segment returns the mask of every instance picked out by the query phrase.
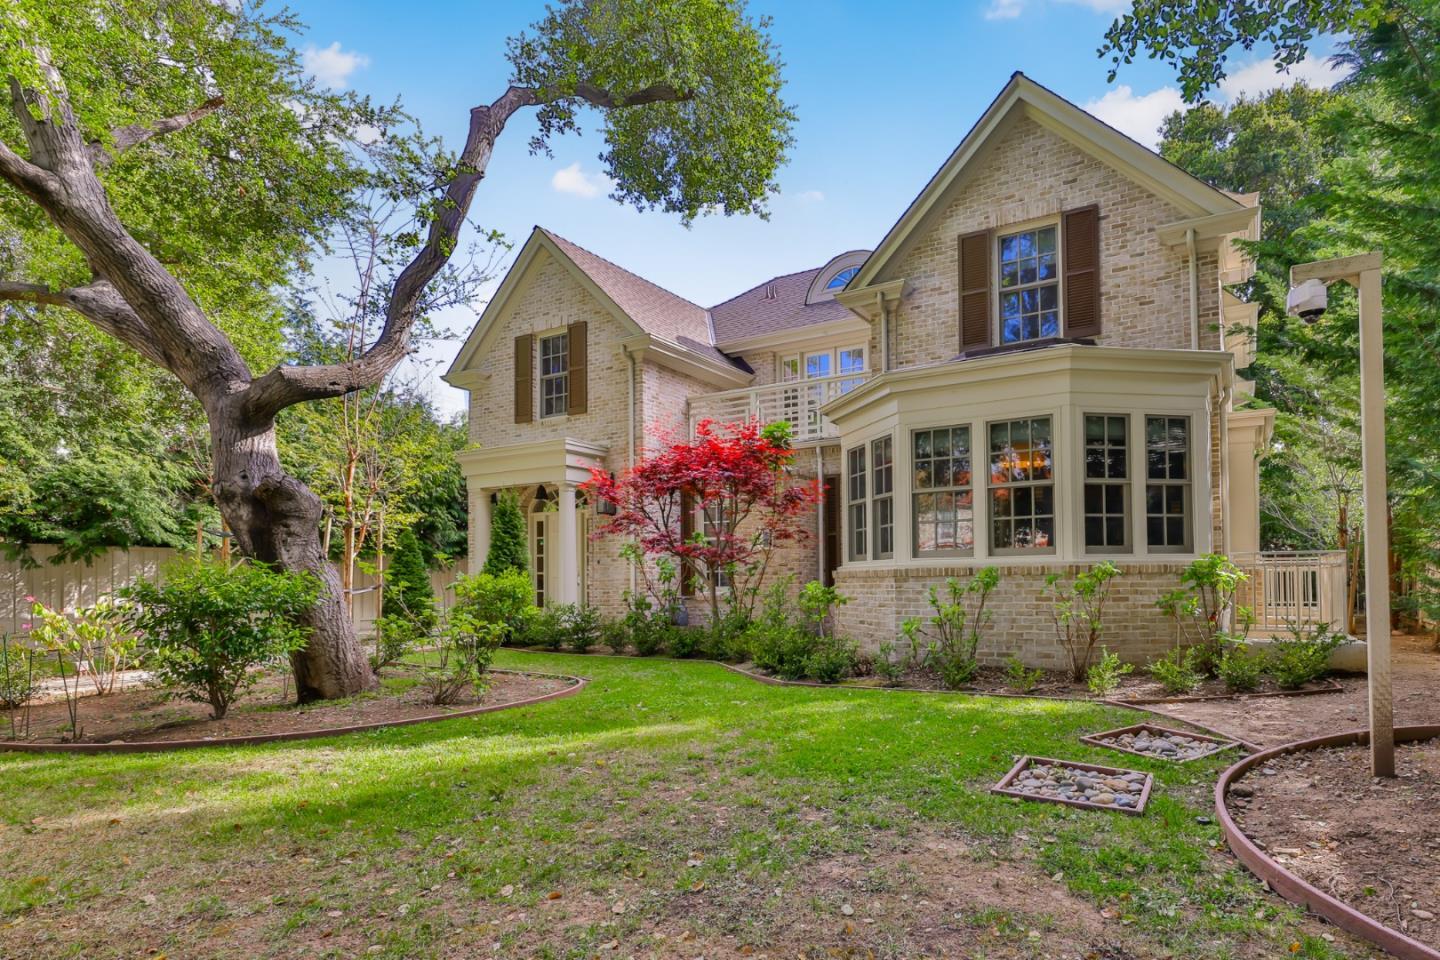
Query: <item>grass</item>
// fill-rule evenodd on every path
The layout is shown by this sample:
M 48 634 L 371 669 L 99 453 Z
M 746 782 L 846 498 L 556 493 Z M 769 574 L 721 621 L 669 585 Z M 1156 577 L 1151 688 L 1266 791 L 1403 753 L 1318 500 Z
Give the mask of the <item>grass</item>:
M 585 674 L 594 681 L 575 697 L 512 711 L 298 744 L 108 757 L 0 756 L 0 956 L 85 957 L 797 956 L 1341 957 L 1345 953 L 1218 851 L 1220 834 L 1209 822 L 1209 790 L 1224 758 L 1173 766 L 1082 745 L 1078 735 L 1134 722 L 1133 713 L 1086 703 L 766 686 L 705 663 L 501 652 L 496 666 Z M 1145 817 L 1129 817 L 1009 800 L 985 792 L 1025 752 L 1152 770 L 1158 783 Z

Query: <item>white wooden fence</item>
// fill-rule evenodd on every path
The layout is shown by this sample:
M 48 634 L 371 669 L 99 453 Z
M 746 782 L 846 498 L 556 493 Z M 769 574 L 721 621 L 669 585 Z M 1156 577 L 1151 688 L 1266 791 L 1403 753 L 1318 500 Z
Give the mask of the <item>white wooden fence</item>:
M 100 596 L 110 593 L 140 578 L 155 578 L 161 575 L 162 566 L 182 555 L 174 549 L 144 547 L 125 550 L 113 549 L 88 562 L 50 563 L 58 549 L 50 545 L 31 545 L 32 565 L 0 557 L 0 633 L 19 634 L 30 619 L 31 604 L 25 597 L 31 596 L 55 610 L 90 605 Z M 371 633 L 379 600 L 378 575 L 356 571 L 351 613 L 360 634 Z M 462 561 L 449 569 L 432 571 L 429 578 L 441 610 L 448 610 L 455 600 L 453 584 L 465 569 Z

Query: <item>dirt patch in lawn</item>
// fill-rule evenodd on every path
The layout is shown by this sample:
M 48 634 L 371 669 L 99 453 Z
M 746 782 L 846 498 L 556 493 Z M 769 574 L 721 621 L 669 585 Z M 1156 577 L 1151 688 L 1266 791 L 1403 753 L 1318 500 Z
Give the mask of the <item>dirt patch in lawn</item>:
M 1440 948 L 1440 795 L 1440 739 L 1396 746 L 1397 778 L 1379 779 L 1370 777 L 1368 746 L 1353 746 L 1301 752 L 1275 758 L 1231 787 L 1229 806 L 1238 826 L 1276 861 L 1305 880 L 1369 916 L 1431 946 Z
M 209 705 L 169 699 L 163 691 L 149 688 L 127 689 L 103 696 L 85 696 L 78 701 L 79 740 L 71 738 L 69 713 L 64 701 L 37 704 L 28 709 L 28 736 L 24 736 L 27 710 L 14 711 L 18 739 L 27 742 L 55 743 L 164 742 L 286 734 L 365 724 L 386 723 L 452 714 L 482 706 L 497 706 L 548 694 L 570 685 L 566 678 L 495 672 L 489 674 L 489 685 L 480 695 L 468 694 L 455 704 L 435 705 L 420 684 L 419 674 L 402 668 L 384 673 L 380 690 L 343 701 L 296 706 L 287 674 L 267 674 L 220 720 L 212 719 Z M 0 737 L 9 738 L 11 714 L 0 710 Z

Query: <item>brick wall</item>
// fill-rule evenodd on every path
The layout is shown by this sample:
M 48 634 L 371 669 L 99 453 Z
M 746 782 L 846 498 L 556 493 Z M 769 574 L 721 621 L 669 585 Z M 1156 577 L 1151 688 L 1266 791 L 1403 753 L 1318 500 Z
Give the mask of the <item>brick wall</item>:
M 862 648 L 873 652 L 882 641 L 904 645 L 899 626 L 905 618 L 931 616 L 927 593 L 932 584 L 943 586 L 948 575 L 964 580 L 973 574 L 972 569 L 947 567 L 875 569 L 841 568 L 837 573 L 837 588 L 852 599 L 837 612 L 837 632 L 859 642 Z M 1057 572 L 1069 578 L 1084 567 L 1068 565 L 1000 565 L 1001 580 L 988 605 L 995 617 L 978 653 L 983 663 L 1000 666 L 1013 653 L 1030 666 L 1057 669 L 1068 668 L 1068 656 L 1056 639 L 1049 602 L 1040 596 L 1048 573 Z M 1166 652 L 1174 642 L 1175 626 L 1154 605 L 1159 596 L 1176 588 L 1183 563 L 1120 564 L 1125 574 L 1113 581 L 1106 612 L 1107 628 L 1103 644 L 1127 661 L 1140 663 Z
M 1029 118 L 1021 117 L 991 145 L 973 173 L 876 280 L 908 279 L 906 292 L 894 322 L 892 367 L 899 368 L 953 358 L 958 352 L 958 237 L 964 233 L 1058 215 L 1063 210 L 1098 203 L 1101 217 L 1101 282 L 1103 330 L 1100 343 L 1150 348 L 1189 348 L 1190 340 L 1188 254 L 1183 250 L 1159 245 L 1155 228 L 1186 218 L 1173 206 Z M 1201 347 L 1219 349 L 1218 260 L 1213 253 L 1199 256 Z M 878 324 L 872 335 L 872 357 L 881 357 Z

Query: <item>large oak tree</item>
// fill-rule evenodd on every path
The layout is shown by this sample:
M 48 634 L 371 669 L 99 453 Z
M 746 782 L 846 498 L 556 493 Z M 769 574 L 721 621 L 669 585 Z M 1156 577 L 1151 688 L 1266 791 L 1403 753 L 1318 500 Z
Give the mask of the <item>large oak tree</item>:
M 339 144 L 361 138 L 360 118 L 383 119 L 378 111 L 344 109 L 301 78 L 293 50 L 278 39 L 288 23 L 260 17 L 246 5 L 186 0 L 0 0 L 0 63 L 12 114 L 0 126 L 0 204 L 40 215 L 83 274 L 0 278 L 0 298 L 74 311 L 176 377 L 201 405 L 209 423 L 214 497 L 245 555 L 319 576 L 326 589 L 307 619 L 311 639 L 293 663 L 301 700 L 348 696 L 374 683 L 342 601 L 337 576 L 320 549 L 320 499 L 281 467 L 274 420 L 287 407 L 373 388 L 405 357 L 428 290 L 449 262 L 498 138 L 516 113 L 533 109 L 538 123 L 531 149 L 578 128 L 587 107 L 597 111 L 614 199 L 691 218 L 706 212 L 762 214 L 791 140 L 792 114 L 781 98 L 780 64 L 763 21 L 750 18 L 740 0 L 573 0 L 557 5 L 507 46 L 512 82 L 492 100 L 471 108 L 465 144 L 418 194 L 411 255 L 387 291 L 381 332 L 362 353 L 337 364 L 277 365 L 257 375 L 236 345 L 244 317 L 220 325 L 216 292 L 278 281 L 267 269 L 303 260 L 314 247 L 313 231 L 344 212 L 347 189 L 363 185 L 363 167 L 345 162 Z M 293 241 L 298 250 L 230 278 L 222 255 L 246 250 L 246 228 Z M 193 250 L 197 237 L 215 238 L 217 221 L 230 250 Z M 269 202 L 275 193 L 287 194 L 290 204 Z

